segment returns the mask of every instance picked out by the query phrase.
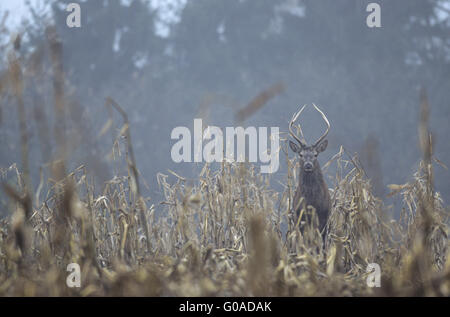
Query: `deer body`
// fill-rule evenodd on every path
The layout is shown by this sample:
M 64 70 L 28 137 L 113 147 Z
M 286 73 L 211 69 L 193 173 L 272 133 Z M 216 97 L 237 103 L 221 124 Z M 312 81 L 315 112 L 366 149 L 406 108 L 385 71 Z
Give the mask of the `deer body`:
M 328 188 L 324 180 L 319 164 L 317 162 L 317 167 L 311 172 L 305 172 L 304 170 L 300 169 L 298 186 L 294 196 L 293 204 L 298 208 L 295 211 L 297 217 L 299 217 L 301 209 L 310 206 L 314 207 L 319 220 L 319 230 L 322 231 L 326 224 L 328 217 L 331 203 Z M 299 204 L 302 197 L 304 204 Z
M 307 145 L 305 141 L 298 138 L 292 130 L 292 126 L 295 120 L 299 117 L 305 106 L 297 113 L 293 117 L 290 123 L 289 128 L 290 134 L 298 143 L 290 141 L 289 145 L 292 150 L 299 155 L 300 170 L 299 175 L 299 182 L 294 197 L 293 205 L 296 218 L 298 218 L 302 209 L 306 209 L 309 205 L 315 209 L 319 222 L 319 230 L 323 232 L 327 222 L 330 211 L 331 205 L 330 195 L 322 174 L 321 168 L 317 159 L 318 154 L 326 150 L 328 142 L 325 138 L 329 131 L 330 125 L 326 117 L 321 110 L 314 105 L 314 106 L 320 113 L 327 124 L 327 130 L 317 142 L 310 146 Z

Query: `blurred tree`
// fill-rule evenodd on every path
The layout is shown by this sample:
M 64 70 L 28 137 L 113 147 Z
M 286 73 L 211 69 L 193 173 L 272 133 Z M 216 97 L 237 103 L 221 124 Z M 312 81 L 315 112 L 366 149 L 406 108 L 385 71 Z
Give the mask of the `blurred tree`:
M 146 62 L 151 62 L 153 56 L 160 54 L 162 49 L 152 23 L 153 15 L 147 4 L 138 0 L 129 1 L 129 4 L 124 4 L 120 1 L 89 1 L 82 3 L 82 27 L 78 29 L 71 29 L 66 26 L 67 13 L 65 9 L 70 0 L 52 2 L 52 10 L 57 30 L 63 40 L 65 52 L 66 65 L 70 65 L 70 80 L 77 87 L 89 86 L 94 92 L 111 85 L 111 81 L 117 82 L 113 86 L 126 84 L 137 68 Z

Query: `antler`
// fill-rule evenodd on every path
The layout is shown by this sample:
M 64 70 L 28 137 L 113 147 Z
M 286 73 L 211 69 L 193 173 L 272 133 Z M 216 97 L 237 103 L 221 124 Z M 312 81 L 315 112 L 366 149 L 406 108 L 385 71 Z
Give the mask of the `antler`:
M 325 139 L 329 132 L 330 128 L 330 124 L 327 118 L 323 112 L 314 104 L 313 105 L 318 112 L 319 112 L 326 123 L 327 124 L 327 128 L 326 132 L 322 135 L 314 145 L 315 146 L 316 146 Z
M 303 141 L 297 137 L 295 133 L 293 132 L 292 127 L 294 123 L 298 118 L 304 109 L 305 109 L 306 105 L 304 105 L 298 112 L 294 114 L 289 124 L 289 131 L 292 137 L 303 147 L 307 146 L 305 141 Z M 325 132 L 318 140 L 313 146 L 315 147 L 316 146 L 325 139 L 329 132 L 330 128 L 330 124 L 327 118 L 323 112 L 314 104 L 313 105 L 318 112 L 319 112 L 326 123 L 327 125 L 327 129 Z M 301 132 L 303 138 L 303 134 L 300 126 L 300 134 Z
M 298 118 L 304 109 L 305 109 L 306 105 L 304 105 L 296 114 L 295 112 L 289 124 L 289 131 L 292 137 L 303 147 L 307 146 L 306 145 L 306 143 L 297 137 L 295 133 L 293 132 L 292 127 L 294 123 Z M 300 127 L 300 131 L 302 135 L 303 137 L 303 135 Z

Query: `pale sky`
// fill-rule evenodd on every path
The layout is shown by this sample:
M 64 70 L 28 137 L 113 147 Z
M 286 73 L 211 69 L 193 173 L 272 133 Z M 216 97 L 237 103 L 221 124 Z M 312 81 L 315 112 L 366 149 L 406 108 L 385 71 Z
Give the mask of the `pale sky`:
M 186 4 L 186 0 L 151 0 L 150 3 L 151 8 L 159 11 L 160 19 L 169 24 L 176 23 L 178 22 L 180 11 Z M 13 28 L 19 25 L 21 18 L 25 18 L 29 15 L 26 3 L 27 0 L 0 0 L 0 13 L 9 10 L 9 17 L 8 19 L 10 28 Z M 440 4 L 445 10 L 437 10 L 439 19 L 448 19 L 449 17 L 450 4 L 450 0 L 440 2 Z M 32 5 L 40 10 L 44 10 L 46 6 L 44 5 L 46 1 L 42 0 L 28 0 Z M 164 26 L 158 25 L 156 26 L 163 29 L 156 33 L 163 33 L 159 35 L 167 35 Z M 131 0 L 120 0 L 123 5 L 128 5 Z
M 9 17 L 8 19 L 9 23 L 12 23 L 12 26 L 16 26 L 19 24 L 22 17 L 26 17 L 28 14 L 28 9 L 25 3 L 27 0 L 0 0 L 0 12 L 9 11 Z M 40 0 L 28 0 L 33 5 L 38 5 L 42 6 L 44 1 Z
M 157 34 L 164 37 L 168 35 L 169 31 L 167 26 L 179 22 L 179 18 L 181 11 L 186 4 L 186 0 L 150 0 L 150 9 L 158 11 L 159 21 L 154 21 L 157 29 Z M 0 13 L 9 10 L 8 25 L 10 30 L 13 29 L 19 25 L 22 18 L 27 18 L 29 15 L 28 9 L 26 5 L 26 0 L 0 0 Z M 28 0 L 34 7 L 41 11 L 46 9 L 45 0 Z M 121 4 L 126 5 L 130 4 L 131 0 L 120 0 Z M 98 0 L 90 0 L 93 1 L 100 1 Z

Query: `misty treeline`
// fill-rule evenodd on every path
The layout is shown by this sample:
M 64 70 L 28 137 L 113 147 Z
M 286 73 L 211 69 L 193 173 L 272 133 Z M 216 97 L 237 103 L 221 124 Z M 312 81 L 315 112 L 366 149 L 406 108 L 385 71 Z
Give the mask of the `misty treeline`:
M 239 0 L 201 0 L 173 1 L 180 5 L 172 11 L 153 7 L 146 1 L 89 1 L 81 3 L 82 27 L 70 29 L 65 25 L 68 1 L 49 1 L 50 11 L 31 6 L 32 17 L 16 28 L 9 27 L 8 18 L 0 5 L 1 26 L 0 71 L 5 79 L 14 58 L 21 62 L 24 90 L 24 107 L 33 187 L 38 187 L 40 170 L 54 157 L 57 141 L 52 138 L 55 117 L 52 57 L 48 37 L 56 33 L 62 44 L 65 109 L 65 129 L 69 162 L 73 168 L 83 164 L 101 180 L 109 179 L 114 172 L 109 159 L 116 135 L 121 127 L 121 118 L 104 104 L 106 96 L 115 99 L 128 112 L 137 165 L 153 197 L 160 195 L 155 174 L 169 170 L 190 178 L 203 167 L 192 163 L 174 164 L 170 157 L 170 150 L 175 141 L 170 139 L 170 131 L 177 126 L 192 127 L 194 118 L 202 118 L 205 123 L 222 127 L 235 125 L 252 126 L 279 126 L 285 133 L 292 113 L 302 105 L 315 103 L 323 109 L 331 123 L 328 149 L 320 159 L 324 163 L 343 146 L 350 153 L 358 153 L 378 196 L 386 197 L 386 184 L 407 182 L 417 167 L 421 156 L 418 142 L 419 92 L 422 87 L 427 90 L 431 107 L 430 128 L 434 137 L 433 149 L 435 157 L 445 164 L 450 163 L 449 127 L 450 109 L 450 22 L 447 1 L 427 0 L 380 1 L 382 27 L 378 29 L 366 27 L 366 5 L 373 1 L 350 0 L 337 1 Z M 6 168 L 20 161 L 20 132 L 17 101 L 2 80 L 2 98 L 0 102 L 0 166 Z M 284 88 L 258 111 L 238 123 L 235 116 L 259 94 L 273 85 Z M 315 139 L 323 131 L 323 124 L 313 111 L 305 111 L 302 126 L 307 138 Z M 436 188 L 447 202 L 450 195 L 449 172 L 437 165 Z M 286 177 L 286 164 L 280 158 L 281 168 L 273 178 Z

